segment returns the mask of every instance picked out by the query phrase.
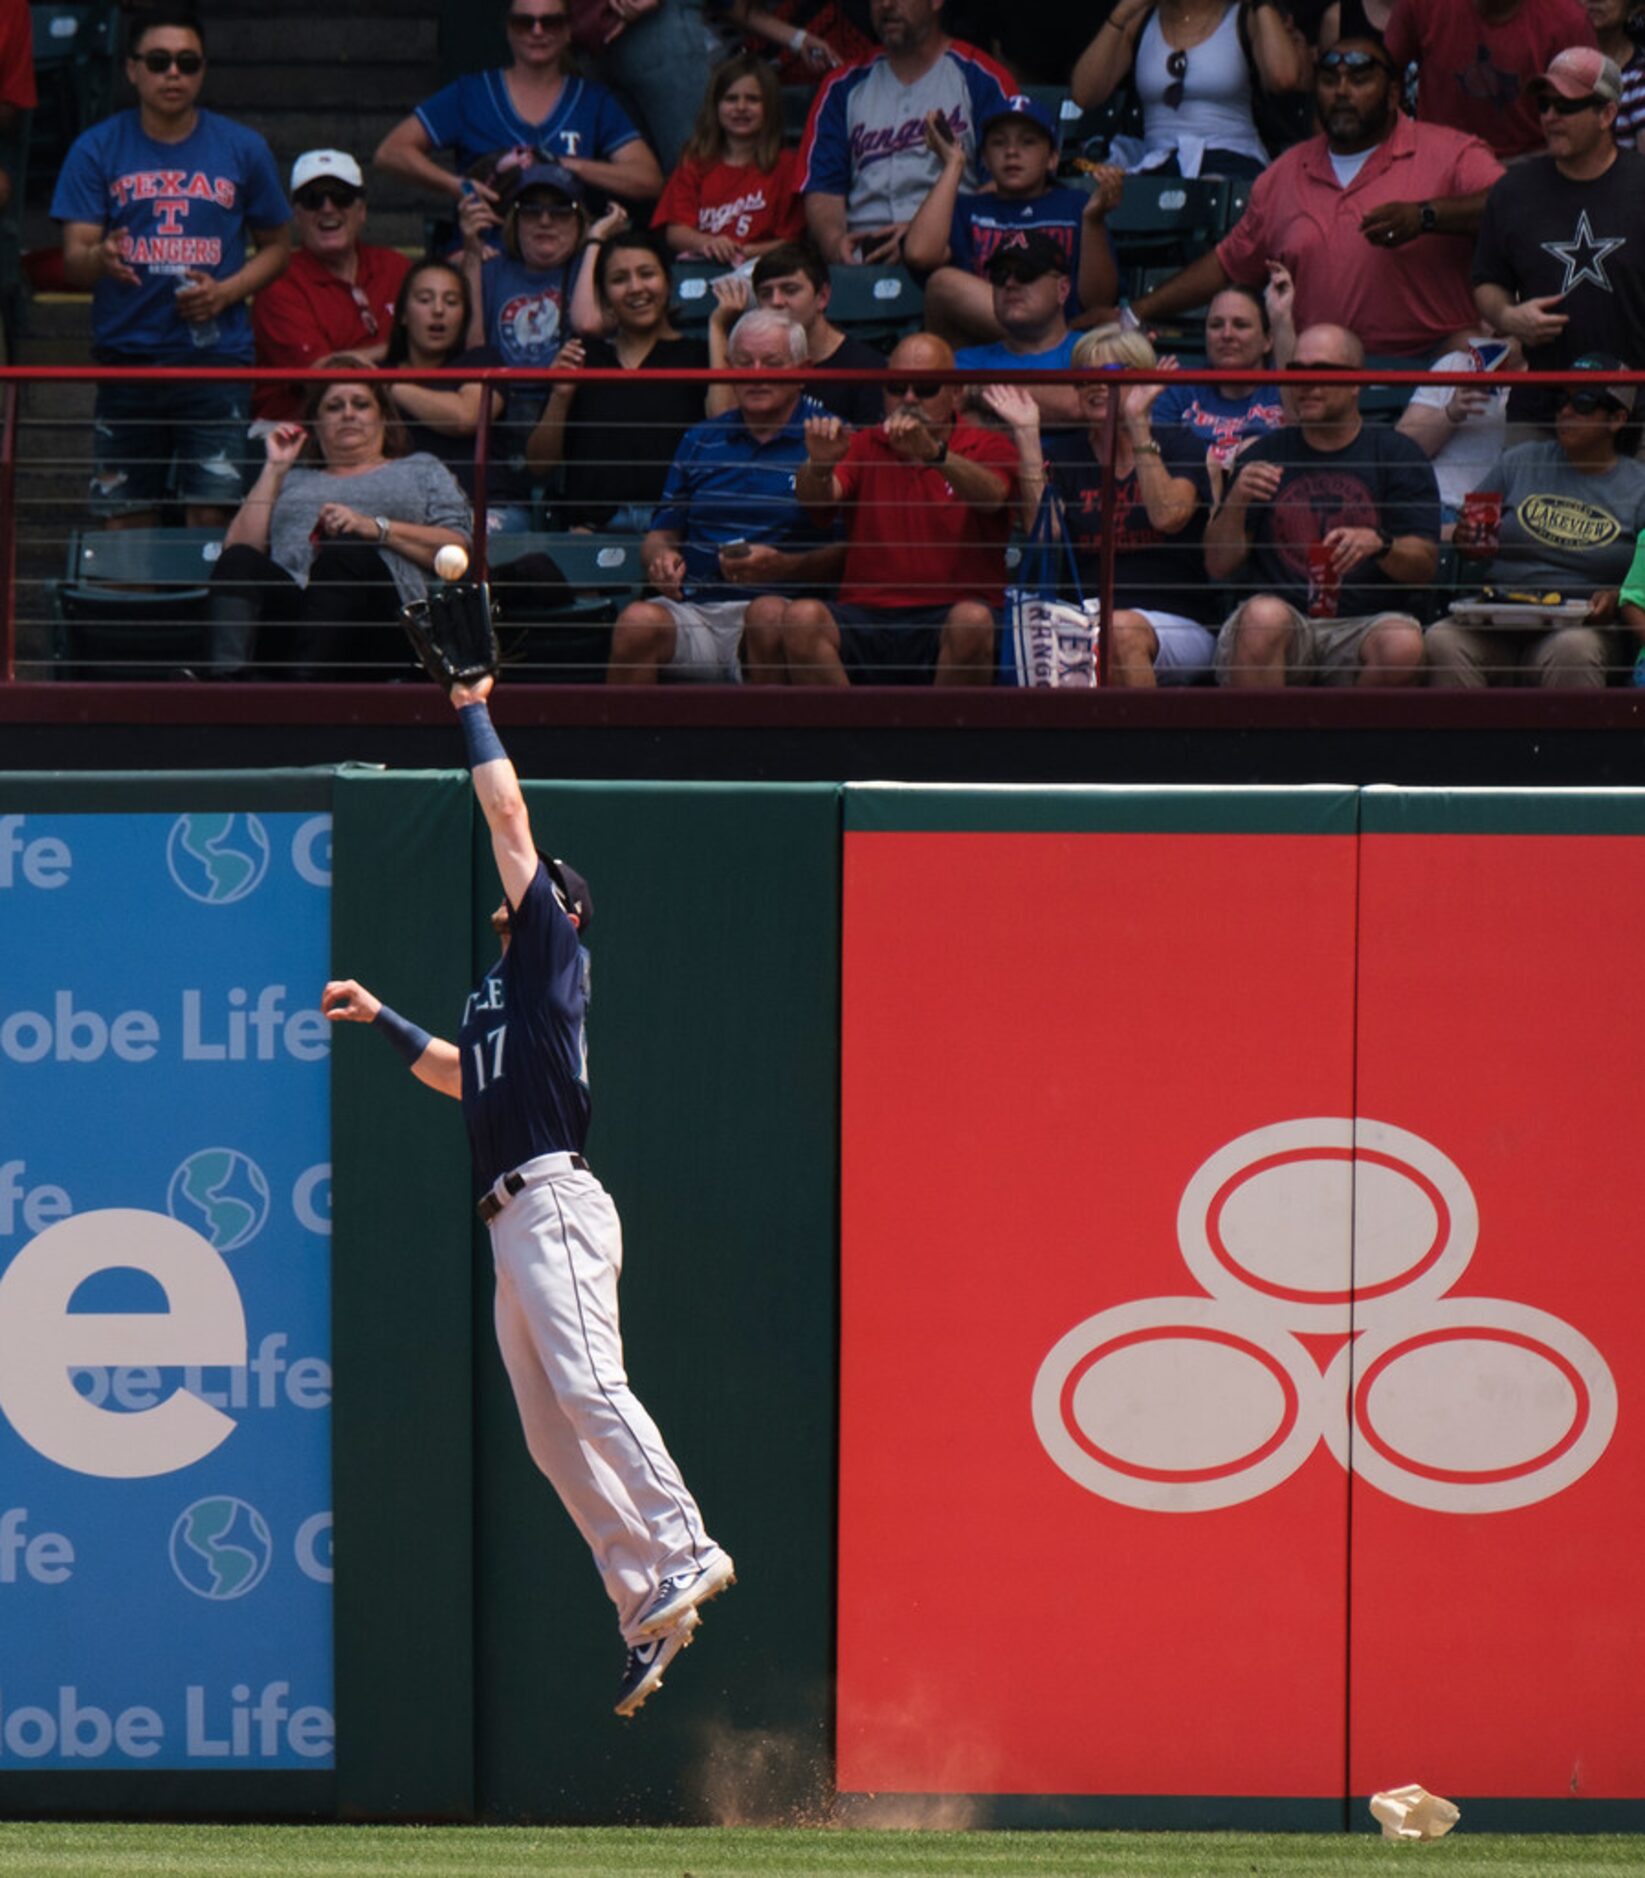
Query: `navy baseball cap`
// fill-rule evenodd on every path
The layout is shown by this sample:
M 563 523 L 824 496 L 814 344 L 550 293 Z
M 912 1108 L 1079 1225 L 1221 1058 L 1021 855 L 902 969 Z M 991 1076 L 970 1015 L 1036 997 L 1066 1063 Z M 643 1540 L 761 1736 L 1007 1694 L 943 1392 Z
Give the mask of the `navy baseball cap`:
M 1060 126 L 1047 107 L 1025 92 L 1006 100 L 1005 105 L 984 119 L 979 128 L 979 136 L 985 137 L 994 124 L 1009 120 L 1028 121 L 1041 129 L 1054 147 L 1060 145 Z
M 574 205 L 582 205 L 585 191 L 577 178 L 556 162 L 542 162 L 528 167 L 519 176 L 512 192 L 516 200 L 532 188 L 544 188 L 553 190 Z
M 592 897 L 586 879 L 576 870 L 563 860 L 538 851 L 549 873 L 556 895 L 565 911 L 577 917 L 579 938 L 586 938 L 592 918 Z
M 1011 230 L 1005 233 L 988 260 L 986 270 L 989 279 L 994 282 L 1010 272 L 1022 279 L 1033 279 L 1053 271 L 1066 275 L 1070 272 L 1068 257 L 1059 243 L 1044 231 L 1029 228 Z

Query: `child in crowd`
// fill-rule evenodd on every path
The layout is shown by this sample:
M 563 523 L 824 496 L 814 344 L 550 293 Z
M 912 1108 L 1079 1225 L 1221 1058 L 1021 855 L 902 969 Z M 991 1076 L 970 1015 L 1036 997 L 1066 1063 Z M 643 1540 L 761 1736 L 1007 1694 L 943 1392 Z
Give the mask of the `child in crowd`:
M 960 343 L 1002 338 L 986 269 L 1005 235 L 1032 228 L 1055 240 L 1066 255 L 1072 288 L 1065 312 L 1070 325 L 1079 325 L 1083 308 L 1112 306 L 1117 298 L 1118 276 L 1105 218 L 1119 200 L 1121 180 L 1117 171 L 1098 171 L 1092 193 L 1053 182 L 1058 160 L 1057 126 L 1044 106 L 1028 95 L 1018 95 L 981 128 L 981 159 L 993 183 L 992 191 L 962 193 L 966 151 L 937 113 L 926 120 L 926 143 L 943 161 L 942 173 L 911 223 L 904 241 L 904 258 L 915 273 L 930 274 L 925 284 L 927 328 Z
M 797 186 L 796 152 L 782 146 L 781 98 L 771 66 L 751 54 L 741 54 L 722 63 L 714 73 L 693 133 L 654 213 L 652 227 L 664 230 L 671 250 L 733 266 L 804 233 L 804 210 Z

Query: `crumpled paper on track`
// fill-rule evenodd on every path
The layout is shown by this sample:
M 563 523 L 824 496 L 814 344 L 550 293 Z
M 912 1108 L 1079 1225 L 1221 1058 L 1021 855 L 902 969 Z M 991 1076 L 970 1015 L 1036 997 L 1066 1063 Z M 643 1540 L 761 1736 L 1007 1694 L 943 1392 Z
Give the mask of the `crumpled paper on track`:
M 1421 1785 L 1413 1784 L 1377 1793 L 1370 1798 L 1370 1810 L 1380 1824 L 1384 1838 L 1397 1841 L 1420 1841 L 1438 1839 L 1450 1831 L 1460 1818 L 1459 1809 L 1447 1799 L 1428 1793 Z

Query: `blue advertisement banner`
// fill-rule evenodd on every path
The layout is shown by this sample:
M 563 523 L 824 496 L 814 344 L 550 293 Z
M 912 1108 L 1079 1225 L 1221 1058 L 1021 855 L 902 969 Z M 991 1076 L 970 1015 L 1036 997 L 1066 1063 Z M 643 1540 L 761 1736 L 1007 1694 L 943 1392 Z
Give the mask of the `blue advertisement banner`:
M 0 814 L 0 1663 L 0 1769 L 327 1769 L 334 1764 L 331 1583 L 329 1035 L 317 1006 L 330 955 L 330 816 L 316 813 Z

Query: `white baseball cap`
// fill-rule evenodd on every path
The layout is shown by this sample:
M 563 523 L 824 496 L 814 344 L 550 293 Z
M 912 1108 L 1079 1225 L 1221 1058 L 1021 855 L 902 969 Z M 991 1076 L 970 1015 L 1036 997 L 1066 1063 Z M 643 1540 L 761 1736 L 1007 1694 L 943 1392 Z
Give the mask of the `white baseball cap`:
M 337 180 L 357 189 L 364 189 L 363 176 L 357 161 L 346 152 L 334 149 L 317 149 L 302 154 L 295 162 L 291 173 L 290 188 L 293 195 L 309 183 L 326 178 Z

